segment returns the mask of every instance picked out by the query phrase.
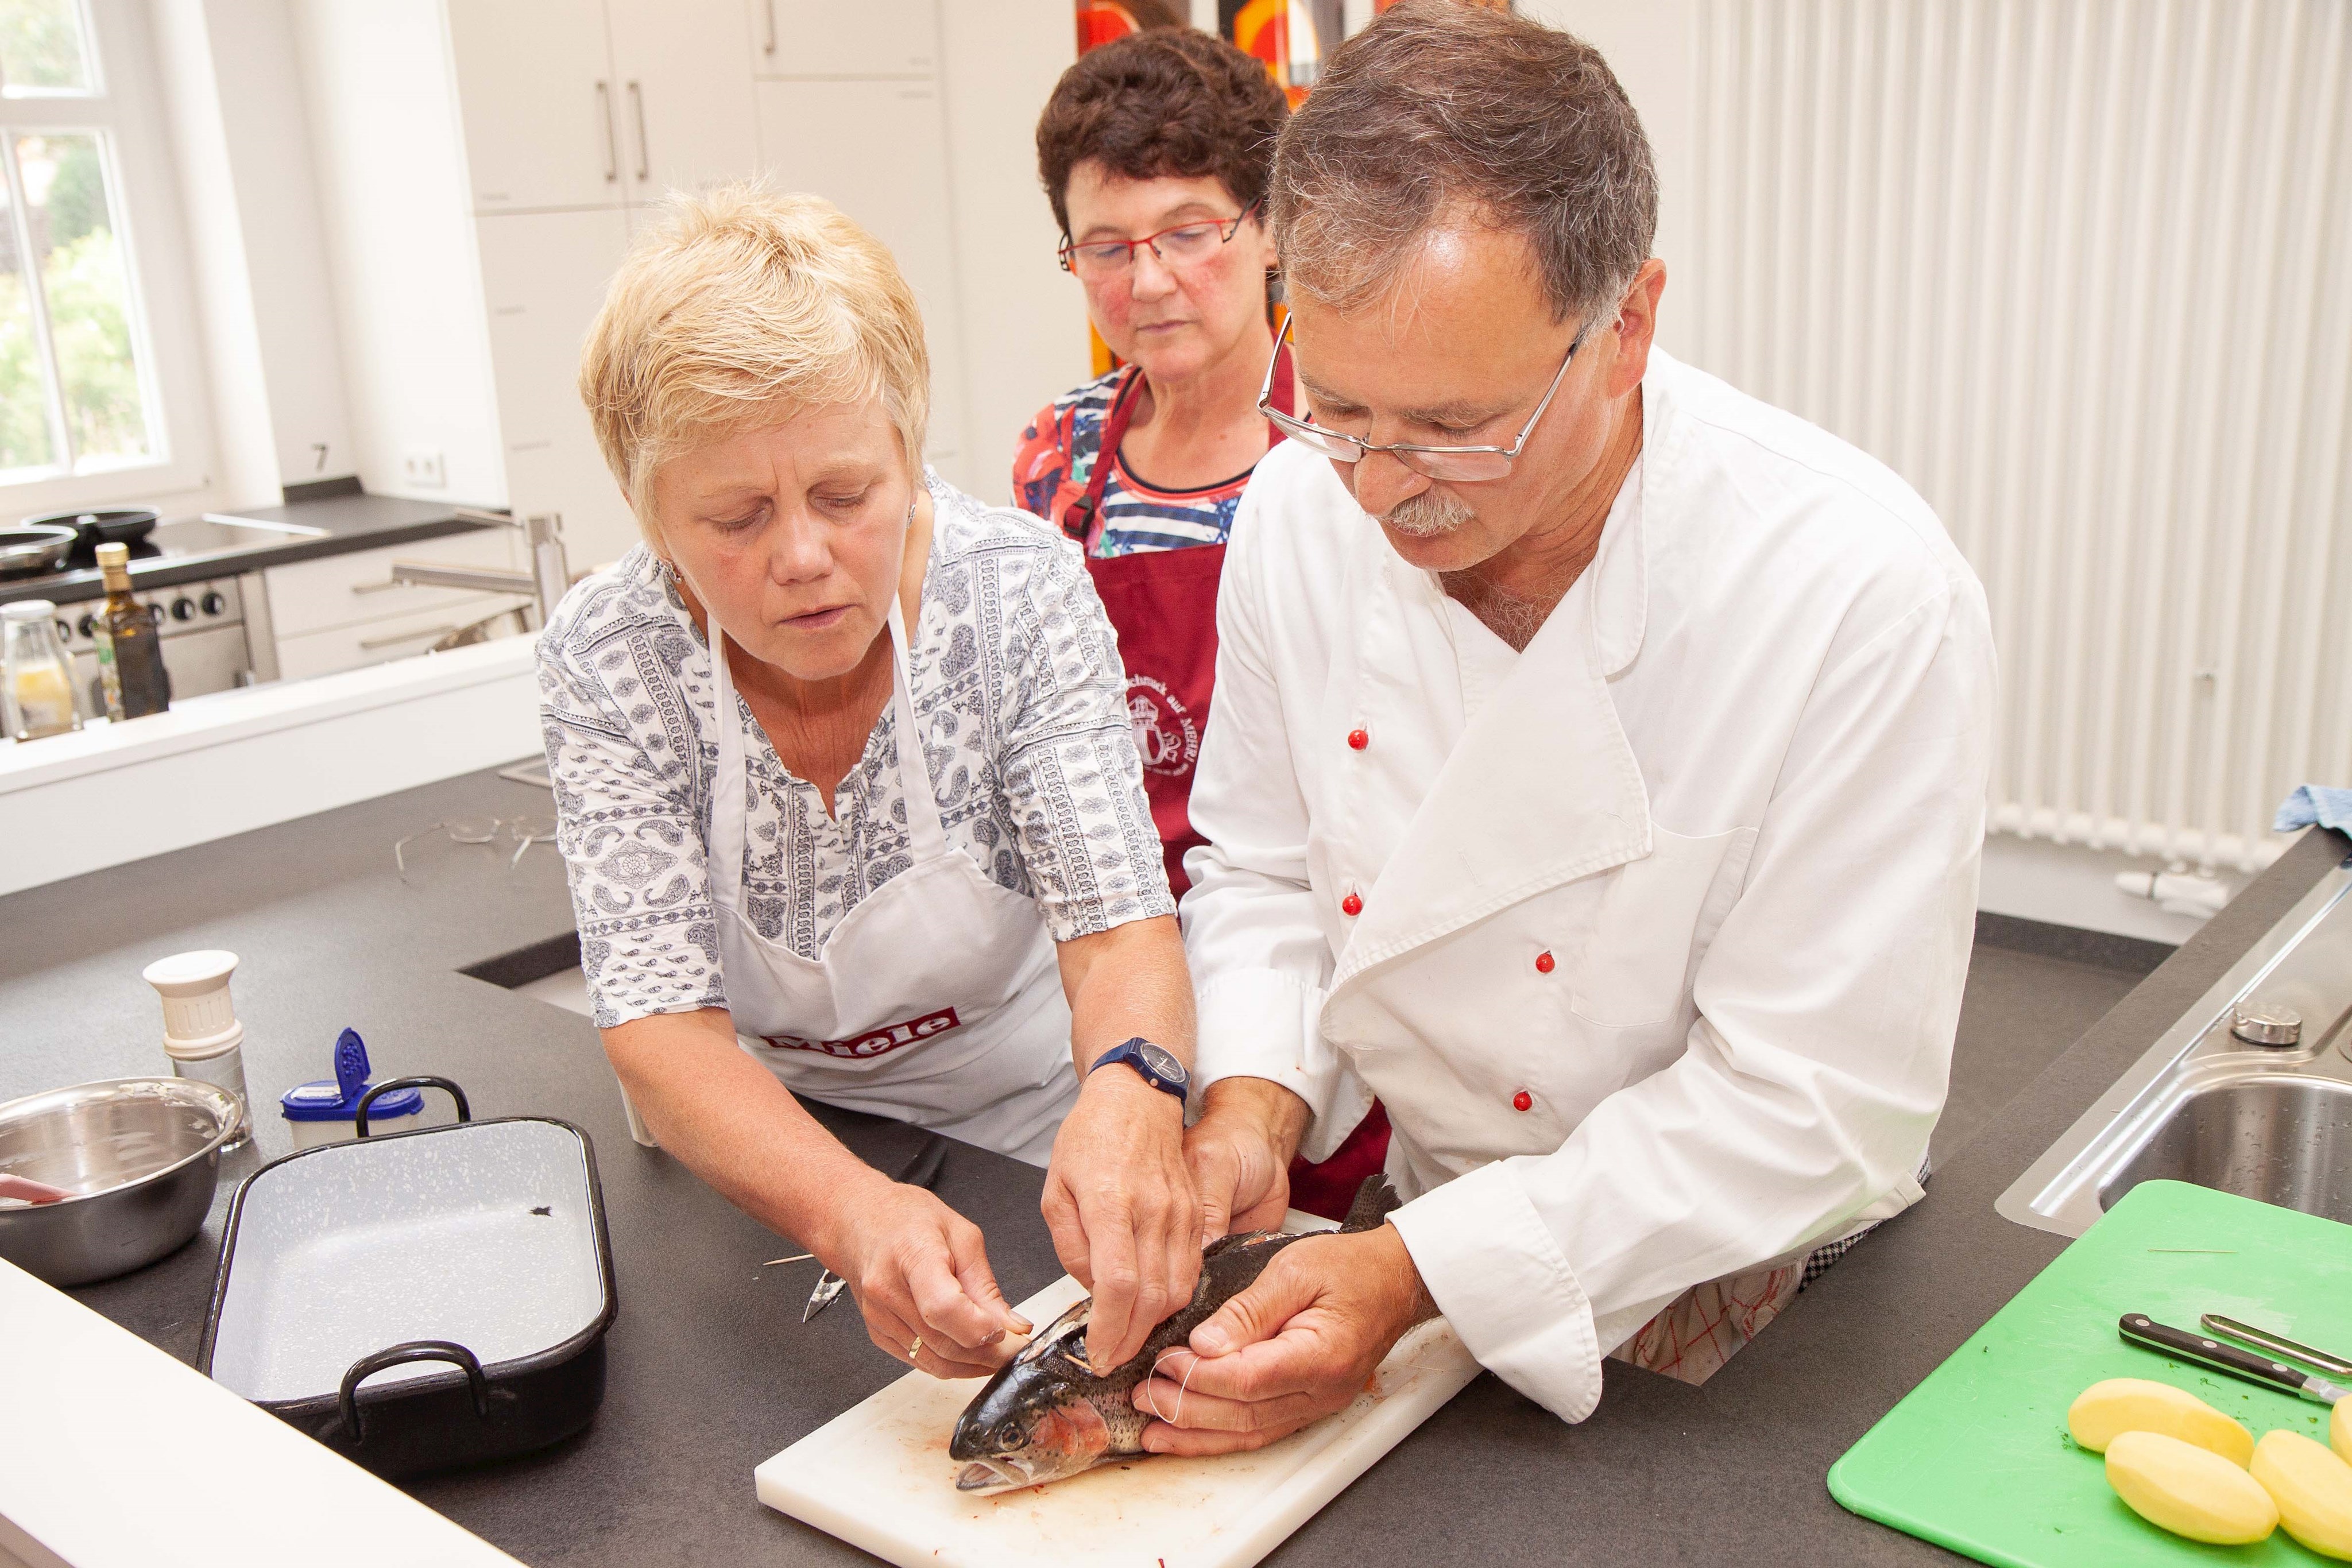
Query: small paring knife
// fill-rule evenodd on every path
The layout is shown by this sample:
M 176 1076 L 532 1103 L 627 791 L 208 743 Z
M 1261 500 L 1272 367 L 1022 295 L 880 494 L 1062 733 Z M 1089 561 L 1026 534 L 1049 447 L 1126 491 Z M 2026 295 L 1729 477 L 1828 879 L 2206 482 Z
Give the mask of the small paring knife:
M 2352 1395 L 2352 1391 L 2301 1368 L 2260 1355 L 2210 1337 L 2158 1322 L 2142 1313 L 2126 1313 L 2119 1320 L 2118 1333 L 2126 1343 L 2327 1406 Z

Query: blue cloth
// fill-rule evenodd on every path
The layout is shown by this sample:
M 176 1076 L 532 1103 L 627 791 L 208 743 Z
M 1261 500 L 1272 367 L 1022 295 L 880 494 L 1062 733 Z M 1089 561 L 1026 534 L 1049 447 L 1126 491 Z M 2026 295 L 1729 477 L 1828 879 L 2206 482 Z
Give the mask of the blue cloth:
M 2352 833 L 2352 788 L 2333 788 L 2306 784 L 2294 789 L 2279 807 L 2273 824 L 2273 831 L 2283 832 L 2316 824 Z

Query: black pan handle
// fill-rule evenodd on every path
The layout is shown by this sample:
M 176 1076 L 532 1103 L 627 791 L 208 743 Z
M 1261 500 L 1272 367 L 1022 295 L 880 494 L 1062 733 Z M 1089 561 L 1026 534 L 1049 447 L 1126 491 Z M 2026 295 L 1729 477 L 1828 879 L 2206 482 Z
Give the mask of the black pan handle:
M 370 1104 L 378 1097 L 392 1092 L 406 1089 L 438 1088 L 446 1092 L 454 1100 L 459 1123 L 470 1122 L 470 1107 L 467 1095 L 455 1082 L 436 1076 L 411 1076 L 389 1081 L 372 1087 L 362 1095 L 356 1109 L 355 1124 L 356 1136 L 363 1139 L 369 1135 L 368 1112 Z
M 475 1354 L 455 1342 L 422 1340 L 400 1343 L 366 1355 L 352 1363 L 341 1382 L 339 1406 L 342 1423 L 354 1446 L 364 1440 L 357 1396 L 362 1380 L 392 1366 L 423 1361 L 446 1361 L 456 1364 L 465 1372 L 477 1417 L 488 1421 L 489 1402 L 486 1376 Z
M 2303 1395 L 2308 1375 L 2299 1369 L 2251 1353 L 2221 1341 L 2156 1322 L 2142 1313 L 2127 1313 L 2119 1320 L 2119 1335 L 2127 1343 L 2289 1394 Z

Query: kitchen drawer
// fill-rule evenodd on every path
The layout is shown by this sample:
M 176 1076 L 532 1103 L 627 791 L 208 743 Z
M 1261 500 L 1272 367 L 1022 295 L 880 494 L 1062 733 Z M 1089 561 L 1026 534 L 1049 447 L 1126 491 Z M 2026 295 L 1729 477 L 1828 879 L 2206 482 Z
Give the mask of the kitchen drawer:
M 390 584 L 392 562 L 399 560 L 467 567 L 517 568 L 514 529 L 486 528 L 408 543 L 270 568 L 264 572 L 274 631 L 279 642 L 317 632 L 492 602 L 478 591 Z
M 474 594 L 459 604 L 425 610 L 354 625 L 317 631 L 276 641 L 280 679 L 301 679 L 386 662 L 426 652 L 437 639 L 506 607 L 524 602 L 520 597 Z

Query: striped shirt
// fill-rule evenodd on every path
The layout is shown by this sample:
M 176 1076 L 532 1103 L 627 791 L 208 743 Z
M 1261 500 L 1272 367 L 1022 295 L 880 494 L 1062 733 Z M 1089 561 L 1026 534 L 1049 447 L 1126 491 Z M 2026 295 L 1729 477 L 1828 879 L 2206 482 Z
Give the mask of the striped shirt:
M 1089 553 L 1101 557 L 1225 543 L 1242 494 L 1254 470 L 1247 470 L 1200 489 L 1167 489 L 1135 473 L 1117 453 L 1103 492 L 1103 527 Z M 1115 370 L 1061 396 L 1037 414 L 1024 431 L 1015 454 L 1013 491 L 1015 505 L 1061 528 L 1072 504 L 1084 497 L 1101 453 L 1102 432 L 1123 371 Z

